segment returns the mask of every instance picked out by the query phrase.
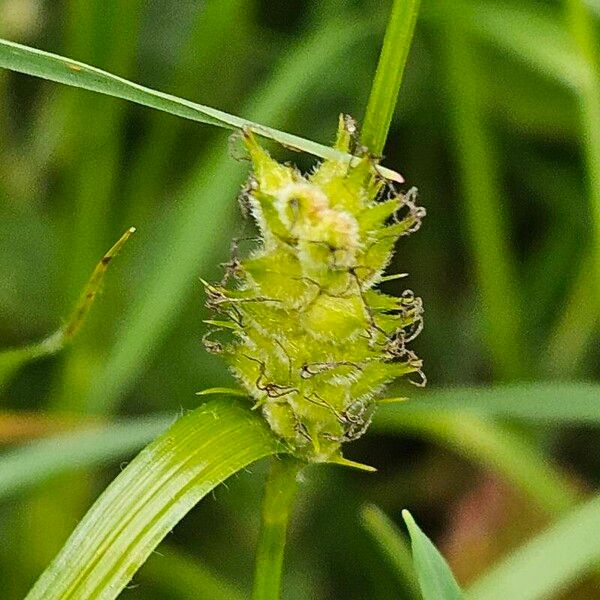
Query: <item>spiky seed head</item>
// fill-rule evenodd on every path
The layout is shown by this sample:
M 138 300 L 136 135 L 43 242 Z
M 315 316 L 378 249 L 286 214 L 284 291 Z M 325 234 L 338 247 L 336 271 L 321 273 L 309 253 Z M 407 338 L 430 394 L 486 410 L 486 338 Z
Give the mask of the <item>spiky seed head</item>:
M 340 462 L 342 443 L 361 437 L 371 421 L 378 393 L 394 378 L 421 372 L 421 362 L 405 345 L 421 330 L 422 302 L 409 291 L 398 298 L 384 294 L 375 288 L 389 262 L 398 238 L 417 229 L 425 211 L 415 203 L 413 191 L 404 196 L 382 181 L 377 172 L 377 161 L 364 153 L 351 163 L 344 157 L 325 161 L 306 177 L 293 168 L 276 162 L 258 143 L 249 130 L 242 134 L 253 164 L 253 173 L 245 190 L 250 211 L 260 231 L 260 243 L 246 259 L 236 259 L 235 286 L 205 284 L 209 306 L 222 316 L 211 322 L 232 333 L 229 341 L 217 342 L 207 338 L 207 349 L 222 353 L 233 372 L 260 409 L 274 432 L 298 455 L 315 462 Z M 343 153 L 351 152 L 356 127 L 353 120 L 341 116 L 335 149 Z

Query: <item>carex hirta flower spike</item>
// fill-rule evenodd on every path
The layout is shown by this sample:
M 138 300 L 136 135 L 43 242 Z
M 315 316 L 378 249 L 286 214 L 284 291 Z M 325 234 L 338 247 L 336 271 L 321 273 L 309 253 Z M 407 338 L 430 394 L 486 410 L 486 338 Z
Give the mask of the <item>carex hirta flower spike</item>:
M 417 230 L 426 211 L 415 204 L 415 190 L 401 195 L 382 180 L 376 169 L 377 160 L 354 146 L 355 124 L 349 117 L 341 117 L 335 148 L 344 153 L 353 153 L 359 158 L 351 165 L 344 159 L 323 161 L 310 175 L 304 176 L 293 167 L 277 163 L 258 143 L 250 131 L 242 133 L 254 170 L 242 194 L 243 205 L 255 220 L 260 233 L 253 253 L 241 260 L 235 251 L 220 285 L 205 284 L 208 306 L 218 314 L 209 322 L 214 328 L 204 339 L 208 350 L 222 354 L 271 427 L 295 454 L 313 462 L 341 462 L 341 444 L 361 437 L 372 419 L 378 393 L 393 379 L 410 374 L 416 384 L 424 383 L 420 360 L 406 346 L 422 330 L 422 300 L 407 290 L 399 298 L 384 294 L 375 287 L 381 280 L 391 257 L 398 238 Z M 214 335 L 219 329 L 226 339 Z

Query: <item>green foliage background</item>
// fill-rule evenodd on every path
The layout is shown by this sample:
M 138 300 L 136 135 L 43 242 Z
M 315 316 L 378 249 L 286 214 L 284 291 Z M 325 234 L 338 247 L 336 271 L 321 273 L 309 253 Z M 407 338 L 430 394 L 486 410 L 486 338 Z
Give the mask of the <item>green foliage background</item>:
M 465 587 L 497 560 L 521 544 L 598 486 L 600 401 L 598 317 L 600 313 L 600 163 L 594 160 L 600 144 L 593 103 L 599 100 L 598 44 L 587 54 L 572 2 L 476 0 L 456 2 L 424 0 L 384 160 L 418 188 L 428 216 L 421 231 L 400 243 L 392 271 L 408 271 L 411 278 L 386 284 L 386 290 L 398 294 L 407 285 L 425 299 L 426 327 L 414 347 L 424 361 L 433 394 L 404 386 L 393 391 L 412 398 L 406 409 L 378 422 L 369 436 L 347 449 L 349 457 L 378 466 L 379 474 L 367 475 L 323 466 L 307 472 L 290 532 L 284 598 L 413 598 L 412 586 L 401 580 L 362 525 L 360 508 L 366 503 L 378 504 L 397 524 L 405 506 L 443 551 Z M 98 259 L 129 225 L 139 228 L 108 275 L 105 287 L 76 343 L 59 356 L 29 365 L 1 393 L 0 444 L 20 447 L 28 439 L 97 416 L 175 414 L 199 404 L 194 391 L 232 383 L 224 365 L 202 349 L 203 290 L 198 278 L 217 279 L 232 237 L 252 234 L 239 217 L 235 197 L 249 167 L 225 132 L 116 100 L 0 71 L 0 338 L 2 348 L 23 344 L 54 331 L 69 311 Z M 1 0 L 1 36 L 71 57 L 153 87 L 327 144 L 332 141 L 340 111 L 362 118 L 389 10 L 388 2 L 339 0 L 216 0 L 198 1 Z M 143 568 L 123 598 L 180 598 L 219 598 L 221 577 L 242 598 L 248 588 L 257 533 L 263 466 L 259 465 L 224 485 L 191 512 Z M 6 491 L 0 504 L 0 578 L 3 598 L 21 598 L 101 490 L 119 471 L 119 459 L 107 452 L 86 469 L 70 470 L 66 452 L 49 480 Z M 580 580 L 557 592 L 568 598 L 594 598 L 594 579 Z M 310 169 L 312 158 L 271 146 L 275 155 Z M 24 428 L 15 424 L 14 411 L 33 411 Z M 592 28 L 597 30 L 600 8 L 591 1 Z M 492 386 L 476 397 L 466 386 Z M 137 434 L 154 430 L 144 419 Z M 123 459 L 136 447 L 123 445 Z

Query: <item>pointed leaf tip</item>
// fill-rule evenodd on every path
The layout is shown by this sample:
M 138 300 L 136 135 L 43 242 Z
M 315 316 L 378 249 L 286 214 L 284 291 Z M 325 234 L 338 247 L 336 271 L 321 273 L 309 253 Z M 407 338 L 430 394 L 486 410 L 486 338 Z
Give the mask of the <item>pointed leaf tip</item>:
M 407 527 L 411 540 L 414 567 L 417 574 L 423 600 L 463 600 L 464 596 L 453 575 L 450 568 L 444 558 L 431 541 L 421 530 L 408 510 L 404 509 L 402 515 Z

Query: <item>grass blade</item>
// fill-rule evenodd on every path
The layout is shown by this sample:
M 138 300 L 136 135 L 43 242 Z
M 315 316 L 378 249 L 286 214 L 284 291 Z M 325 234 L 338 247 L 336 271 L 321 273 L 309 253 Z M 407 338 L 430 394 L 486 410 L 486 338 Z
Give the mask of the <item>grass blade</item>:
M 204 105 L 199 104 L 148 88 L 81 62 L 5 40 L 0 40 L 0 67 L 71 86 L 123 99 L 187 119 L 229 129 L 249 128 L 257 134 L 275 141 L 288 148 L 312 154 L 321 158 L 344 158 L 343 154 L 327 146 L 244 119 Z M 382 175 L 394 181 L 403 181 L 399 174 L 383 167 L 378 168 Z M 351 162 L 352 158 L 347 154 L 346 158 Z
M 28 600 L 57 600 L 70 597 L 114 599 L 163 538 L 197 502 L 226 478 L 255 461 L 278 451 L 278 444 L 262 419 L 232 400 L 218 400 L 206 404 L 183 417 L 138 455 L 111 484 L 82 520 L 57 557 L 40 578 L 27 596 Z
M 463 600 L 463 595 L 450 569 L 445 560 L 433 544 L 417 525 L 409 511 L 403 509 L 402 514 L 410 535 L 415 569 L 417 573 L 423 600 Z
M 80 329 L 99 290 L 107 270 L 108 266 L 129 238 L 136 230 L 134 227 L 130 227 L 103 257 L 96 266 L 73 311 L 65 326 L 64 333 L 66 340 L 72 339 Z
M 600 537 L 597 533 L 600 520 L 600 494 L 580 505 L 569 514 L 506 558 L 498 565 L 474 583 L 467 591 L 467 598 L 474 600 L 503 600 L 507 598 L 519 598 L 519 600 L 539 600 L 556 596 L 578 577 L 597 564 L 600 559 Z
M 481 387 L 447 388 L 425 392 L 421 395 L 414 394 L 413 400 L 404 407 L 415 413 L 431 414 L 439 410 L 468 412 L 479 416 L 522 419 L 527 421 L 554 424 L 586 423 L 591 425 L 600 423 L 600 384 L 583 382 L 571 383 L 536 382 L 528 384 L 511 384 Z M 383 406 L 378 413 L 378 419 L 385 419 L 389 411 L 390 415 L 396 414 L 402 407 Z
M 137 451 L 165 430 L 174 418 L 160 415 L 133 419 L 127 419 L 114 423 L 106 424 L 89 422 L 75 430 L 63 432 L 50 437 L 34 441 L 0 455 L 0 500 L 15 494 L 23 492 L 60 474 L 83 468 L 105 464 Z
M 410 548 L 404 537 L 395 524 L 381 509 L 373 505 L 368 505 L 363 507 L 361 514 L 363 525 L 377 544 L 409 592 L 411 599 L 420 600 L 419 584 L 414 572 Z
M 77 303 L 70 316 L 63 326 L 40 342 L 17 348 L 0 351 L 0 390 L 18 370 L 23 365 L 38 358 L 55 354 L 74 338 L 81 328 L 99 291 L 109 265 L 111 261 L 134 232 L 135 228 L 128 229 L 103 257 L 96 266 L 89 280 L 81 293 Z
M 379 156 L 383 151 L 389 130 L 413 36 L 421 0 L 394 0 L 390 18 L 388 23 L 380 57 L 373 83 L 362 128 L 361 141 L 374 155 Z

